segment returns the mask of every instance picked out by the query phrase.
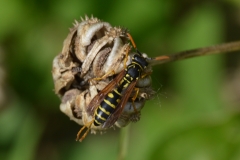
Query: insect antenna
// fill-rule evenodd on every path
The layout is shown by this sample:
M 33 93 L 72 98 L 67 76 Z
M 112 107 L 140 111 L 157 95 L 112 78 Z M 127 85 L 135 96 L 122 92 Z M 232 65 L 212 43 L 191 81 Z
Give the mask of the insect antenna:
M 134 41 L 132 37 L 128 32 L 127 35 L 133 46 L 136 51 L 139 55 L 142 55 L 142 53 L 138 50 Z

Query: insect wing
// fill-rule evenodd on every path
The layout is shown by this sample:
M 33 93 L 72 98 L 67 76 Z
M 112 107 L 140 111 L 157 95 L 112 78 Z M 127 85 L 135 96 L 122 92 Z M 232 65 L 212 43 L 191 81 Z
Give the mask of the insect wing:
M 112 113 L 103 125 L 102 128 L 108 128 L 112 126 L 118 119 L 122 112 L 125 106 L 125 105 L 127 102 L 135 86 L 137 81 L 135 81 L 131 83 L 127 89 L 126 88 L 125 94 L 122 98 L 120 103 L 118 104 L 114 113 Z
M 89 104 L 87 108 L 87 112 L 89 116 L 90 115 L 93 116 L 96 109 L 104 99 L 107 94 L 111 91 L 113 90 L 113 89 L 119 82 L 125 74 L 125 70 L 124 70 L 118 74 L 109 84 L 94 97 Z

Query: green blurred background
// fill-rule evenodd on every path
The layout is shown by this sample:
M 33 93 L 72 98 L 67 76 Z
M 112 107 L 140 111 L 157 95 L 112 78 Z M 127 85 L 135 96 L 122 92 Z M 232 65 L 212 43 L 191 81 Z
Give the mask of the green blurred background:
M 0 0 L 0 159 L 15 160 L 49 159 L 53 160 L 102 159 L 108 160 L 117 159 L 119 152 L 120 133 L 122 129 L 111 130 L 102 135 L 90 135 L 81 143 L 75 141 L 76 134 L 81 127 L 72 121 L 59 110 L 60 99 L 53 93 L 53 84 L 51 70 L 53 58 L 61 51 L 63 42 L 67 35 L 75 19 L 79 20 L 80 16 L 93 15 L 115 26 L 123 26 L 129 29 L 139 49 L 152 57 L 190 49 L 204 47 L 231 41 L 240 40 L 240 0 L 196 0 L 190 1 L 186 0 L 132 1 L 123 0 L 119 1 L 90 1 L 73 0 L 65 1 L 61 0 L 49 1 L 14 0 L 8 1 Z M 157 93 L 154 99 L 147 102 L 142 112 L 141 120 L 129 126 L 129 141 L 125 148 L 127 160 L 150 160 L 154 159 L 171 160 L 240 160 L 240 56 L 239 51 L 234 53 L 200 57 L 153 67 L 153 86 Z

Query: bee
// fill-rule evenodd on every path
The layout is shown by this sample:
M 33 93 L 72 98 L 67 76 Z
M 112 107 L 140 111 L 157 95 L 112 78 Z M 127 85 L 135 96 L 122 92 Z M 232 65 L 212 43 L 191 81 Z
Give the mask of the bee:
M 82 127 L 78 133 L 76 140 L 82 141 L 87 135 L 92 125 L 98 126 L 102 125 L 102 128 L 108 128 L 112 126 L 116 122 L 120 116 L 129 98 L 132 93 L 139 78 L 143 76 L 143 72 L 148 66 L 147 60 L 138 49 L 137 49 L 132 37 L 128 32 L 127 35 L 130 40 L 137 53 L 133 55 L 131 63 L 113 79 L 110 83 L 93 98 L 88 106 L 86 111 L 88 115 L 94 117 L 93 119 Z M 137 97 L 138 91 L 132 99 L 133 103 Z M 87 129 L 84 134 L 80 137 L 81 133 L 86 127 Z

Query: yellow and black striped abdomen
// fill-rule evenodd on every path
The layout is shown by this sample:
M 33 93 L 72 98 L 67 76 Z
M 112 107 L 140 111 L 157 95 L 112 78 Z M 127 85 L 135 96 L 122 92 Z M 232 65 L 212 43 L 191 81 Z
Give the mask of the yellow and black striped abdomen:
M 115 89 L 107 94 L 106 98 L 101 102 L 99 106 L 95 112 L 95 116 L 94 125 L 97 126 L 98 126 L 104 123 L 107 119 L 115 110 L 120 101 L 121 97 L 121 90 L 123 90 L 119 87 Z

